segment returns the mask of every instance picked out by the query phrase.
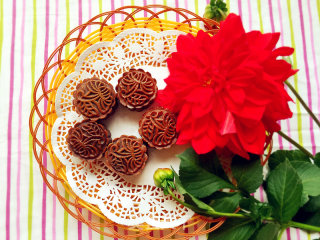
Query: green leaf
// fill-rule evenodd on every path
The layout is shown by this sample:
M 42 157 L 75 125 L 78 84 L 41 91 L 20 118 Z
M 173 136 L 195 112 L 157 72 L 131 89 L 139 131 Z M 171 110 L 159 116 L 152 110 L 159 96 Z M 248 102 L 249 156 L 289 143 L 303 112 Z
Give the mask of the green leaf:
M 317 153 L 315 156 L 315 160 L 314 161 L 315 165 L 319 167 L 320 169 L 320 153 Z
M 227 219 L 226 221 L 221 227 L 214 231 L 209 234 L 208 239 L 209 240 L 248 240 L 254 233 L 257 227 L 253 220 L 237 219 Z
M 277 239 L 278 234 L 280 229 L 280 225 L 279 224 L 271 223 L 266 223 L 268 224 L 264 224 L 259 228 L 254 235 L 250 240 L 272 240 Z
M 200 214 L 209 215 L 213 213 L 214 211 L 211 207 L 195 197 L 191 194 L 187 192 L 185 188 L 182 186 L 181 182 L 177 173 L 173 170 L 173 171 L 175 178 L 175 184 L 178 191 L 179 192 L 184 195 L 184 199 L 186 203 L 190 204 L 194 207 L 190 208 L 195 212 Z
M 309 201 L 303 206 L 303 209 L 308 212 L 313 212 L 320 211 L 320 195 L 315 197 L 310 197 Z
M 252 196 L 249 196 L 249 198 L 242 198 L 239 204 L 241 209 L 247 210 L 249 213 L 246 214 L 248 215 L 257 222 L 261 222 L 262 219 L 266 218 L 271 216 L 272 209 L 270 205 L 267 203 L 263 203 L 259 201 Z
M 211 173 L 229 182 L 229 179 L 225 172 L 215 151 L 214 150 L 206 154 L 203 154 L 199 155 L 199 165 Z
M 293 168 L 288 160 L 284 161 L 286 162 L 281 163 L 273 170 L 270 173 L 267 180 L 267 189 L 266 189 L 268 200 L 274 211 L 273 212 L 274 217 L 281 223 L 288 223 L 297 212 L 299 208 L 301 203 L 303 187 L 302 188 L 302 183 L 295 169 Z
M 320 181 L 320 168 L 311 163 L 306 162 L 292 161 L 291 164 L 296 170 L 302 182 L 303 188 L 303 192 L 310 196 L 316 196 L 320 195 L 320 185 L 319 187 Z
M 237 156 L 233 158 L 231 167 L 232 173 L 237 182 L 239 188 L 244 191 L 248 193 L 254 193 L 258 187 L 262 184 L 263 180 L 263 167 L 262 167 L 259 158 L 248 160 L 238 156 Z
M 309 201 L 302 207 L 293 219 L 295 221 L 320 227 L 320 195 L 315 197 L 310 197 Z
M 316 226 L 320 227 L 320 211 L 314 212 L 307 212 L 303 209 L 300 209 L 298 213 L 293 219 L 295 221 L 310 225 Z
M 268 161 L 269 168 L 272 170 L 272 169 L 276 168 L 279 164 L 283 162 L 287 159 L 291 162 L 292 161 L 298 161 L 307 162 L 311 162 L 308 156 L 299 150 L 278 150 L 271 154 L 271 155 Z
M 220 212 L 233 213 L 239 205 L 239 202 L 241 198 L 241 194 L 236 192 L 233 193 L 217 192 L 210 196 L 210 197 L 212 200 L 210 204 L 209 204 L 215 211 Z
M 179 171 L 180 180 L 186 191 L 193 195 L 195 197 L 201 198 L 206 197 L 219 190 L 225 188 L 232 189 L 236 188 L 232 184 L 226 181 L 211 173 L 205 169 L 200 166 L 198 156 L 192 148 L 189 148 L 183 153 L 177 156 L 181 159 Z

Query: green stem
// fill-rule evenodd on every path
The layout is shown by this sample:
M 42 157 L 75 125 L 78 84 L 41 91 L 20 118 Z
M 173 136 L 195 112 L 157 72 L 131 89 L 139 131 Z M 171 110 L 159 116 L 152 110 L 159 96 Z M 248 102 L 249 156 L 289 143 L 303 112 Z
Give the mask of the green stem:
M 299 228 L 302 229 L 314 232 L 320 232 L 320 227 L 310 225 L 302 223 L 291 221 L 287 224 L 291 227 Z
M 287 135 L 283 132 L 281 130 L 277 132 L 277 133 L 293 145 L 299 149 L 307 155 L 312 159 L 315 159 L 312 153 L 311 153 L 302 146 Z
M 280 231 L 277 239 L 280 240 L 281 240 L 281 238 L 283 234 L 286 229 L 285 227 L 280 229 L 282 230 Z
M 223 217 L 240 218 L 248 218 L 248 217 L 242 214 L 228 213 L 223 213 L 214 211 L 214 209 L 211 209 L 213 210 L 209 212 L 209 211 L 206 213 L 212 217 Z M 178 202 L 184 206 L 193 210 L 194 208 L 193 206 L 185 202 L 184 202 L 180 199 L 175 196 L 170 188 L 167 188 L 168 193 Z
M 310 225 L 292 221 L 290 221 L 282 230 L 279 235 L 279 238 L 277 239 L 281 239 L 281 236 L 284 230 L 288 227 L 294 227 L 309 231 L 320 232 L 320 227 Z M 251 217 L 242 214 L 232 213 L 228 213 L 216 212 L 213 208 L 212 211 L 206 213 L 212 217 L 218 217 L 237 218 L 249 218 Z M 193 210 L 194 208 L 193 206 L 189 204 L 184 202 L 180 199 L 175 196 L 170 188 L 167 188 L 168 193 L 172 196 L 172 198 L 184 206 Z M 267 217 L 262 220 L 273 222 L 277 221 L 275 219 L 271 217 Z
M 319 119 L 318 119 L 307 105 L 304 100 L 303 100 L 299 94 L 291 84 L 287 81 L 285 83 L 296 97 L 310 116 L 315 122 L 318 126 L 320 129 L 320 123 Z
M 173 198 L 182 205 L 188 208 L 193 209 L 194 209 L 193 206 L 189 204 L 184 202 L 180 199 L 175 196 L 172 191 L 171 188 L 167 188 L 167 191 L 172 197 Z

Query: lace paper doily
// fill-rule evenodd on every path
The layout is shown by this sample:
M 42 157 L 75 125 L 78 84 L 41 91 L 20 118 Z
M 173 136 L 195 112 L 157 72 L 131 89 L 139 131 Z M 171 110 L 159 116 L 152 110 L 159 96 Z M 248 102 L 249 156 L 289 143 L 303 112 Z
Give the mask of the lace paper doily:
M 100 42 L 89 47 L 79 58 L 74 72 L 66 77 L 57 90 L 55 108 L 58 117 L 53 126 L 51 139 L 54 152 L 59 159 L 66 167 L 66 173 L 68 181 L 72 189 L 79 197 L 88 202 L 97 205 L 106 217 L 119 224 L 131 226 L 144 223 L 161 228 L 171 228 L 181 225 L 191 218 L 194 212 L 179 204 L 169 196 L 164 196 L 163 191 L 153 185 L 152 177 L 154 170 L 159 167 L 167 167 L 171 165 L 176 169 L 180 161 L 174 156 L 183 150 L 175 145 L 172 149 L 158 151 L 150 150 L 147 165 L 140 177 L 133 179 L 124 179 L 109 170 L 104 164 L 102 159 L 94 163 L 85 162 L 72 155 L 67 146 L 66 137 L 68 130 L 84 118 L 75 112 L 72 102 L 73 98 L 72 94 L 78 84 L 85 79 L 94 76 L 108 80 L 115 87 L 118 79 L 123 73 L 131 68 L 141 68 L 151 73 L 153 77 L 157 79 L 159 90 L 164 87 L 164 79 L 168 74 L 165 61 L 171 53 L 175 51 L 175 42 L 178 35 L 186 33 L 174 30 L 158 33 L 149 29 L 134 28 L 122 32 L 111 42 Z M 122 134 L 128 134 L 138 136 L 138 122 L 143 113 L 131 112 L 119 106 L 114 117 L 106 122 L 113 138 L 118 137 Z M 152 185 L 144 185 L 148 182 Z

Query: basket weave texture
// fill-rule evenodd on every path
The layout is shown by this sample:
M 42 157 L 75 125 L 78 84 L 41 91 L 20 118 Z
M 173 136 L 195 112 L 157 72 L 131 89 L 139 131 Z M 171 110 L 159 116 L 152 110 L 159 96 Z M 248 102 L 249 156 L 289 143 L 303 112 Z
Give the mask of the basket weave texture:
M 57 116 L 55 112 L 55 98 L 57 89 L 65 77 L 74 71 L 75 66 L 79 57 L 87 48 L 96 43 L 103 41 L 111 41 L 120 33 L 125 29 L 136 28 L 148 28 L 158 32 L 175 29 L 188 33 L 195 34 L 199 31 L 198 27 L 192 26 L 196 22 L 200 22 L 204 26 L 208 33 L 213 34 L 217 33 L 219 29 L 219 24 L 212 20 L 203 18 L 185 9 L 171 7 L 159 5 L 149 5 L 144 7 L 132 6 L 122 7 L 113 11 L 103 13 L 96 16 L 87 22 L 77 27 L 71 31 L 49 57 L 44 67 L 42 74 L 35 85 L 33 96 L 34 106 L 30 114 L 29 124 L 31 133 L 33 137 L 33 151 L 41 172 L 43 179 L 48 187 L 56 196 L 65 210 L 72 216 L 78 220 L 86 224 L 95 231 L 103 235 L 114 238 L 129 239 L 134 239 L 138 237 L 150 239 L 188 239 L 195 236 L 206 234 L 216 229 L 222 225 L 225 220 L 224 218 L 214 219 L 208 219 L 196 214 L 185 225 L 170 229 L 160 229 L 152 227 L 146 224 L 132 227 L 120 225 L 111 221 L 105 216 L 101 212 L 98 207 L 81 199 L 73 192 L 68 183 L 66 175 L 65 167 L 54 154 L 51 143 L 51 131 Z M 177 14 L 182 21 L 180 23 L 172 21 L 160 19 L 160 15 L 172 13 L 172 12 Z M 120 23 L 109 25 L 108 23 L 112 17 L 119 14 L 124 16 L 124 21 Z M 86 37 L 82 37 L 89 26 L 94 31 Z M 141 12 L 145 13 L 150 17 L 138 18 L 133 17 Z M 61 58 L 72 46 L 75 46 L 72 52 L 64 59 Z M 47 154 L 49 154 L 52 164 L 47 164 Z M 51 79 L 50 84 L 46 83 Z

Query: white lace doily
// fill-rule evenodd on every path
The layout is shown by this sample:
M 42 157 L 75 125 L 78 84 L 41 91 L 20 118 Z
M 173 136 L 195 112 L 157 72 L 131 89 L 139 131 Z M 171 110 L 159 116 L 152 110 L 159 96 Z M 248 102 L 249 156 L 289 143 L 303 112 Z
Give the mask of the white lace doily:
M 152 176 L 157 167 L 169 167 L 178 168 L 179 160 L 175 155 L 183 151 L 183 147 L 175 146 L 166 150 L 149 149 L 149 159 L 141 175 L 137 177 L 124 179 L 109 170 L 104 164 L 102 159 L 91 164 L 72 155 L 67 146 L 66 137 L 68 130 L 84 118 L 75 112 L 72 102 L 73 98 L 72 94 L 78 84 L 87 78 L 95 76 L 108 80 L 115 87 L 118 79 L 123 73 L 131 68 L 141 68 L 151 73 L 153 77 L 157 79 L 158 89 L 165 87 L 163 79 L 168 75 L 165 59 L 175 50 L 175 43 L 177 36 L 185 33 L 173 30 L 158 33 L 149 29 L 134 28 L 122 32 L 111 42 L 100 42 L 89 47 L 79 58 L 74 72 L 67 76 L 57 90 L 55 108 L 58 117 L 54 124 L 52 131 L 52 147 L 57 157 L 66 167 L 66 173 L 68 181 L 72 189 L 79 197 L 88 202 L 97 205 L 106 217 L 117 223 L 130 226 L 146 223 L 153 226 L 163 228 L 170 228 L 181 225 L 191 218 L 194 213 L 176 202 L 170 197 L 164 195 L 162 190 L 154 186 Z M 138 124 L 143 112 L 133 112 L 123 107 L 119 106 L 114 114 L 104 122 L 114 138 L 118 137 L 123 134 L 139 136 L 138 131 Z

